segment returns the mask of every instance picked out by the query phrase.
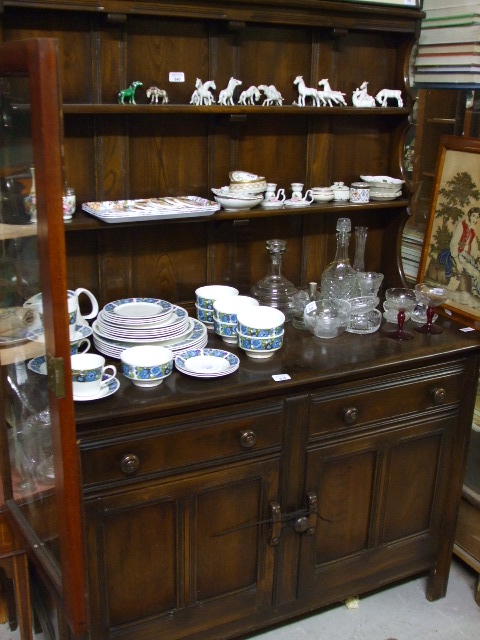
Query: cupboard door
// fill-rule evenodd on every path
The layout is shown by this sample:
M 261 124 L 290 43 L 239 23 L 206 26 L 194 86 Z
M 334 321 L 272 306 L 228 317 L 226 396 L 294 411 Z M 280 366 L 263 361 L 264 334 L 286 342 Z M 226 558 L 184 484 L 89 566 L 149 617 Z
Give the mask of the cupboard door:
M 271 603 L 274 547 L 268 544 L 269 531 L 270 503 L 277 499 L 279 461 L 275 459 L 241 465 L 224 470 L 141 488 L 86 504 L 91 604 L 91 637 L 100 639 L 121 631 L 122 639 L 138 638 L 138 624 L 152 633 L 174 640 L 252 615 Z
M 326 603 L 342 599 L 431 567 L 437 551 L 445 489 L 440 479 L 448 477 L 449 452 L 455 419 L 451 416 L 434 422 L 413 424 L 396 430 L 369 434 L 359 438 L 352 437 L 327 445 L 310 448 L 307 455 L 306 492 L 316 492 L 318 504 L 315 536 L 304 536 L 302 540 L 301 561 L 300 596 Z
M 0 130 L 0 440 L 3 495 L 17 527 L 21 530 L 30 555 L 48 579 L 51 590 L 62 607 L 62 615 L 76 635 L 87 629 L 83 542 L 78 463 L 71 378 L 64 227 L 62 214 L 63 172 L 61 115 L 57 41 L 48 37 L 0 43 L 0 105 L 2 124 Z

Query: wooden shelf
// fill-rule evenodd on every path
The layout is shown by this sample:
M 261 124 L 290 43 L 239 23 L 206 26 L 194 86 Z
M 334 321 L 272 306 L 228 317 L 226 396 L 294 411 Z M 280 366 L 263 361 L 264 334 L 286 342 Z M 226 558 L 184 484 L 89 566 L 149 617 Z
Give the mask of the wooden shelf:
M 212 115 L 234 116 L 243 115 L 264 115 L 301 116 L 310 115 L 355 116 L 359 117 L 375 115 L 382 116 L 404 116 L 409 114 L 410 110 L 406 108 L 387 107 L 361 108 L 348 106 L 327 107 L 329 106 L 315 107 L 309 106 L 303 107 L 285 104 L 281 106 L 244 106 L 240 105 L 230 106 L 213 105 L 209 106 L 199 106 L 180 104 L 153 105 L 141 104 L 132 105 L 110 104 L 64 103 L 63 108 L 64 115 L 152 115 L 156 116 L 167 115 Z

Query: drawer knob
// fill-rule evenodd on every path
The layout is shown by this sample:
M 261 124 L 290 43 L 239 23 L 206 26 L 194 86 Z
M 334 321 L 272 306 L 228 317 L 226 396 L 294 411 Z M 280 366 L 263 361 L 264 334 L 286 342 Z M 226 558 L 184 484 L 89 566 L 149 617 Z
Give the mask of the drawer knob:
M 432 389 L 432 394 L 433 400 L 435 404 L 442 404 L 446 402 L 446 400 L 447 394 L 446 389 L 440 387 Z
M 245 449 L 249 449 L 253 447 L 256 443 L 257 439 L 256 433 L 251 430 L 246 430 L 241 433 L 240 437 L 240 441 L 241 447 Z
M 346 407 L 343 411 L 344 422 L 348 425 L 352 425 L 359 421 L 359 411 L 357 407 Z
M 138 456 L 134 454 L 125 454 L 122 458 L 120 462 L 120 467 L 122 472 L 126 474 L 131 474 L 135 472 L 139 468 L 140 462 Z

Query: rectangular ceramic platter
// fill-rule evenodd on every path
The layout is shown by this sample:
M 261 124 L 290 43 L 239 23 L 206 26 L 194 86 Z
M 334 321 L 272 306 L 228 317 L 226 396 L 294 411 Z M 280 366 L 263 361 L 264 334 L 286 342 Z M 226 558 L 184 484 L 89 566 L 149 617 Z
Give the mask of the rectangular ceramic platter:
M 81 205 L 84 211 L 108 223 L 134 222 L 200 217 L 211 215 L 220 209 L 218 203 L 202 198 L 194 196 L 170 197 L 142 199 L 95 202 L 88 202 Z

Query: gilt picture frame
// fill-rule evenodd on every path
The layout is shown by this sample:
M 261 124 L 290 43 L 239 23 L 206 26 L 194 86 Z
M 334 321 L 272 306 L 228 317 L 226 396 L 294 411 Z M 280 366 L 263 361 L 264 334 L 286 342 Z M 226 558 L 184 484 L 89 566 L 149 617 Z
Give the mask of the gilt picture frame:
M 443 135 L 440 139 L 432 198 L 419 267 L 417 281 L 445 288 L 449 293 L 447 301 L 437 311 L 473 328 L 480 329 L 480 139 L 449 135 Z

